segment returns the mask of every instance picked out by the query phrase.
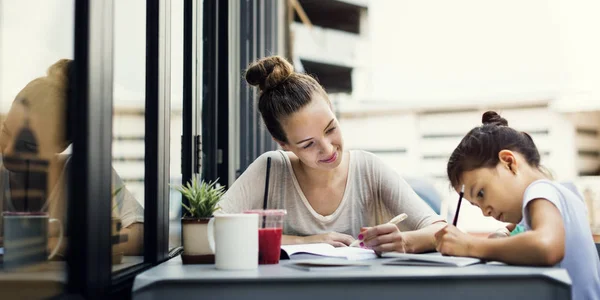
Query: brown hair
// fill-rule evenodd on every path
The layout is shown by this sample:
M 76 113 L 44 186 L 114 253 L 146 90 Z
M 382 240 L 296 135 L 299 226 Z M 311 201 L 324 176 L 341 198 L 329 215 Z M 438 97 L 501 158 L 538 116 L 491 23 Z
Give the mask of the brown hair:
M 499 162 L 499 152 L 506 149 L 517 152 L 523 155 L 530 166 L 544 171 L 540 164 L 540 156 L 537 148 L 530 135 L 524 132 L 520 132 L 512 128 L 508 127 L 508 121 L 493 111 L 486 111 L 482 117 L 482 125 L 474 128 L 463 138 L 450 157 L 447 166 L 447 174 L 452 187 L 456 188 L 459 184 L 461 175 L 465 172 L 481 168 L 494 168 Z
M 328 101 L 328 97 L 322 86 L 313 78 L 306 74 L 295 72 L 293 67 L 285 58 L 278 56 L 269 56 L 261 59 L 251 64 L 248 68 L 245 75 L 246 81 L 251 85 L 259 87 L 260 93 L 258 104 L 258 109 L 267 128 L 273 137 L 282 142 L 287 143 L 288 139 L 281 125 L 281 120 L 286 117 L 298 111 L 310 102 L 315 93 L 322 95 Z

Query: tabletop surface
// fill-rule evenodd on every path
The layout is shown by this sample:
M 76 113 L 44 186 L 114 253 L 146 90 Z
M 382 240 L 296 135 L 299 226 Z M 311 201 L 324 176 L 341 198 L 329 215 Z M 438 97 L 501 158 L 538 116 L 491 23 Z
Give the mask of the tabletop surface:
M 506 277 L 517 278 L 529 278 L 533 277 L 544 278 L 565 285 L 570 285 L 571 281 L 566 270 L 552 267 L 530 267 L 510 266 L 497 263 L 479 264 L 463 267 L 402 266 L 393 266 L 383 265 L 388 259 L 378 259 L 366 261 L 370 266 L 366 268 L 351 268 L 341 271 L 309 271 L 292 268 L 286 265 L 294 261 L 282 260 L 278 265 L 260 265 L 258 269 L 247 271 L 229 271 L 216 269 L 214 265 L 183 265 L 179 256 L 150 269 L 136 276 L 133 288 L 133 292 L 155 283 L 174 282 L 218 282 L 253 281 L 257 282 L 268 281 L 341 280 L 361 280 L 367 277 L 371 280 L 394 278 L 396 280 L 408 279 L 413 280 L 417 279 L 428 280 L 457 277 L 496 278 Z

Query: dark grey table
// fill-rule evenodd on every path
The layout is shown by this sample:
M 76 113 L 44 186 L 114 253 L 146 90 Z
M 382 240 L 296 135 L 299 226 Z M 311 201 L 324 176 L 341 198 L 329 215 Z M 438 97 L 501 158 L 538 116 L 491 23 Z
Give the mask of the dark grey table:
M 381 265 L 387 259 L 378 259 L 370 261 L 371 266 L 367 268 L 338 271 L 305 271 L 284 266 L 290 261 L 283 261 L 278 265 L 259 266 L 258 270 L 248 271 L 224 271 L 215 269 L 214 265 L 182 265 L 180 256 L 139 274 L 135 280 L 132 293 L 133 299 L 211 299 L 275 299 L 288 300 L 299 299 L 303 300 L 326 299 L 461 299 L 483 299 L 487 300 L 502 299 L 571 299 L 571 281 L 565 269 L 553 268 L 521 267 L 491 264 L 482 264 L 465 267 L 394 266 Z

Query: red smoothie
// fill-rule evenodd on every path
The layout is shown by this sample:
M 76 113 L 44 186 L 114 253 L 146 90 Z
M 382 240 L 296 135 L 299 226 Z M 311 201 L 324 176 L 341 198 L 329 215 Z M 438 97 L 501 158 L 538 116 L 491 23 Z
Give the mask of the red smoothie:
M 278 264 L 280 259 L 280 252 L 282 233 L 282 228 L 259 228 L 259 264 Z

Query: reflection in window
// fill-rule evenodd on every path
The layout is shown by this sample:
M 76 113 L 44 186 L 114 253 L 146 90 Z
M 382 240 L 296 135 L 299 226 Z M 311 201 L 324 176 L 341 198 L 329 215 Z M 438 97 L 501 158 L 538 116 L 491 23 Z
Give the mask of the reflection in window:
M 66 216 L 70 163 L 69 146 L 71 141 L 66 124 L 66 111 L 73 53 L 73 37 L 74 5 L 72 1 L 56 0 L 0 1 L 0 113 L 0 210 L 2 214 L 0 220 L 0 295 L 4 298 L 46 298 L 60 294 L 65 286 L 65 255 L 69 240 L 66 234 L 68 226 Z
M 113 272 L 143 261 L 144 201 L 144 161 L 145 145 L 144 141 L 145 127 L 145 72 L 146 50 L 145 38 L 146 26 L 146 2 L 142 0 L 133 1 L 114 1 L 114 67 L 113 100 L 113 143 L 112 147 L 113 163 L 112 192 L 112 220 L 111 224 Z

